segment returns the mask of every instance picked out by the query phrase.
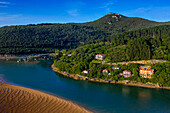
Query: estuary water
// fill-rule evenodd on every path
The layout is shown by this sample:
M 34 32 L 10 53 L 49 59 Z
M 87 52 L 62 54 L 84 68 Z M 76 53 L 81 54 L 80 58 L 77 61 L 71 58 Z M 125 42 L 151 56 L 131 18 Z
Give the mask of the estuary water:
M 91 110 L 95 112 L 104 113 L 170 113 L 170 90 L 155 89 L 151 89 L 136 87 L 132 87 L 123 85 L 111 84 L 97 83 L 86 81 L 77 81 L 70 78 L 64 77 L 63 75 L 53 72 L 50 66 L 52 64 L 49 62 L 43 61 L 38 64 L 15 64 L 4 62 L 0 63 L 0 77 L 6 81 L 10 83 L 30 88 L 35 89 L 42 91 L 47 92 L 60 97 L 74 102 L 86 107 L 86 108 Z

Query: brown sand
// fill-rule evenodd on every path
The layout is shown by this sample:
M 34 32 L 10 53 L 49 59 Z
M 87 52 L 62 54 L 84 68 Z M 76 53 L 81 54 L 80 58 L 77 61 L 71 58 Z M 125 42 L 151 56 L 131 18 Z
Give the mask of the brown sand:
M 40 113 L 85 113 L 90 112 L 85 109 L 69 101 L 53 96 L 39 91 L 27 88 L 9 84 L 5 83 L 1 80 L 0 81 L 0 113 Z

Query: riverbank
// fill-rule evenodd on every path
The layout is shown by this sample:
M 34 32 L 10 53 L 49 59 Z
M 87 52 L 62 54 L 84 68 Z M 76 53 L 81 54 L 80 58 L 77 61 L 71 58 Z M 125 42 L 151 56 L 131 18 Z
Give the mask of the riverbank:
M 13 55 L 1 55 L 0 53 L 0 58 L 1 60 L 8 59 L 16 59 L 29 58 L 35 58 L 45 56 L 53 56 L 57 54 L 54 53 L 47 53 L 43 54 L 27 54 L 19 56 Z
M 10 84 L 7 83 L 0 79 L 0 103 L 1 103 L 0 107 L 0 111 L 1 113 L 8 112 L 21 112 L 19 113 L 23 112 L 42 113 L 48 113 L 46 112 L 54 113 L 61 112 L 78 113 L 76 112 L 85 113 L 89 113 L 89 111 L 70 101 L 59 98 L 49 94 L 28 88 L 23 87 Z
M 121 81 L 117 80 L 107 80 L 94 78 L 90 78 L 86 77 L 76 74 L 72 74 L 65 72 L 59 71 L 54 65 L 53 63 L 51 66 L 52 70 L 65 76 L 72 78 L 76 80 L 86 80 L 94 82 L 106 83 L 113 84 L 121 84 L 129 86 L 134 86 L 139 87 L 150 88 L 165 89 L 170 90 L 170 87 L 162 87 L 159 85 L 151 83 L 142 83 L 133 81 L 125 80 Z
M 39 61 L 27 62 L 22 62 L 10 61 L 1 61 L 0 59 L 0 63 L 6 62 L 4 63 L 9 64 L 39 64 L 41 62 Z

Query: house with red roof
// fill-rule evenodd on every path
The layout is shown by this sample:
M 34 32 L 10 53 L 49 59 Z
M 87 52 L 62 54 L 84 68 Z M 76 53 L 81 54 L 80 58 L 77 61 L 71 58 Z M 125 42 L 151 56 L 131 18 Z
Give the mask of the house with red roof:
M 103 60 L 105 57 L 105 55 L 103 54 L 98 54 L 94 57 L 99 60 Z
M 123 72 L 123 76 L 126 77 L 131 77 L 132 76 L 131 71 L 127 70 L 124 70 Z
M 109 70 L 108 69 L 104 69 L 102 72 L 104 75 L 104 73 L 109 74 Z
M 151 69 L 151 66 L 141 66 L 139 67 L 140 71 L 139 69 L 139 75 L 144 78 L 151 78 L 151 77 L 154 73 L 154 69 Z

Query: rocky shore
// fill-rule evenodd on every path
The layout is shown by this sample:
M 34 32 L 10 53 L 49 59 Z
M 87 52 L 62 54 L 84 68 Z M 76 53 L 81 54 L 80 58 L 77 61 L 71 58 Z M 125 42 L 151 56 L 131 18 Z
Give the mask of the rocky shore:
M 76 80 L 86 80 L 94 82 L 106 83 L 113 84 L 123 84 L 129 86 L 134 86 L 139 87 L 150 88 L 165 89 L 170 90 L 170 87 L 163 87 L 158 84 L 148 83 L 143 83 L 134 81 L 126 80 L 121 81 L 117 80 L 107 80 L 95 78 L 90 78 L 76 74 L 72 74 L 65 72 L 59 71 L 54 65 L 53 63 L 51 66 L 52 70 L 65 76 L 72 78 Z

